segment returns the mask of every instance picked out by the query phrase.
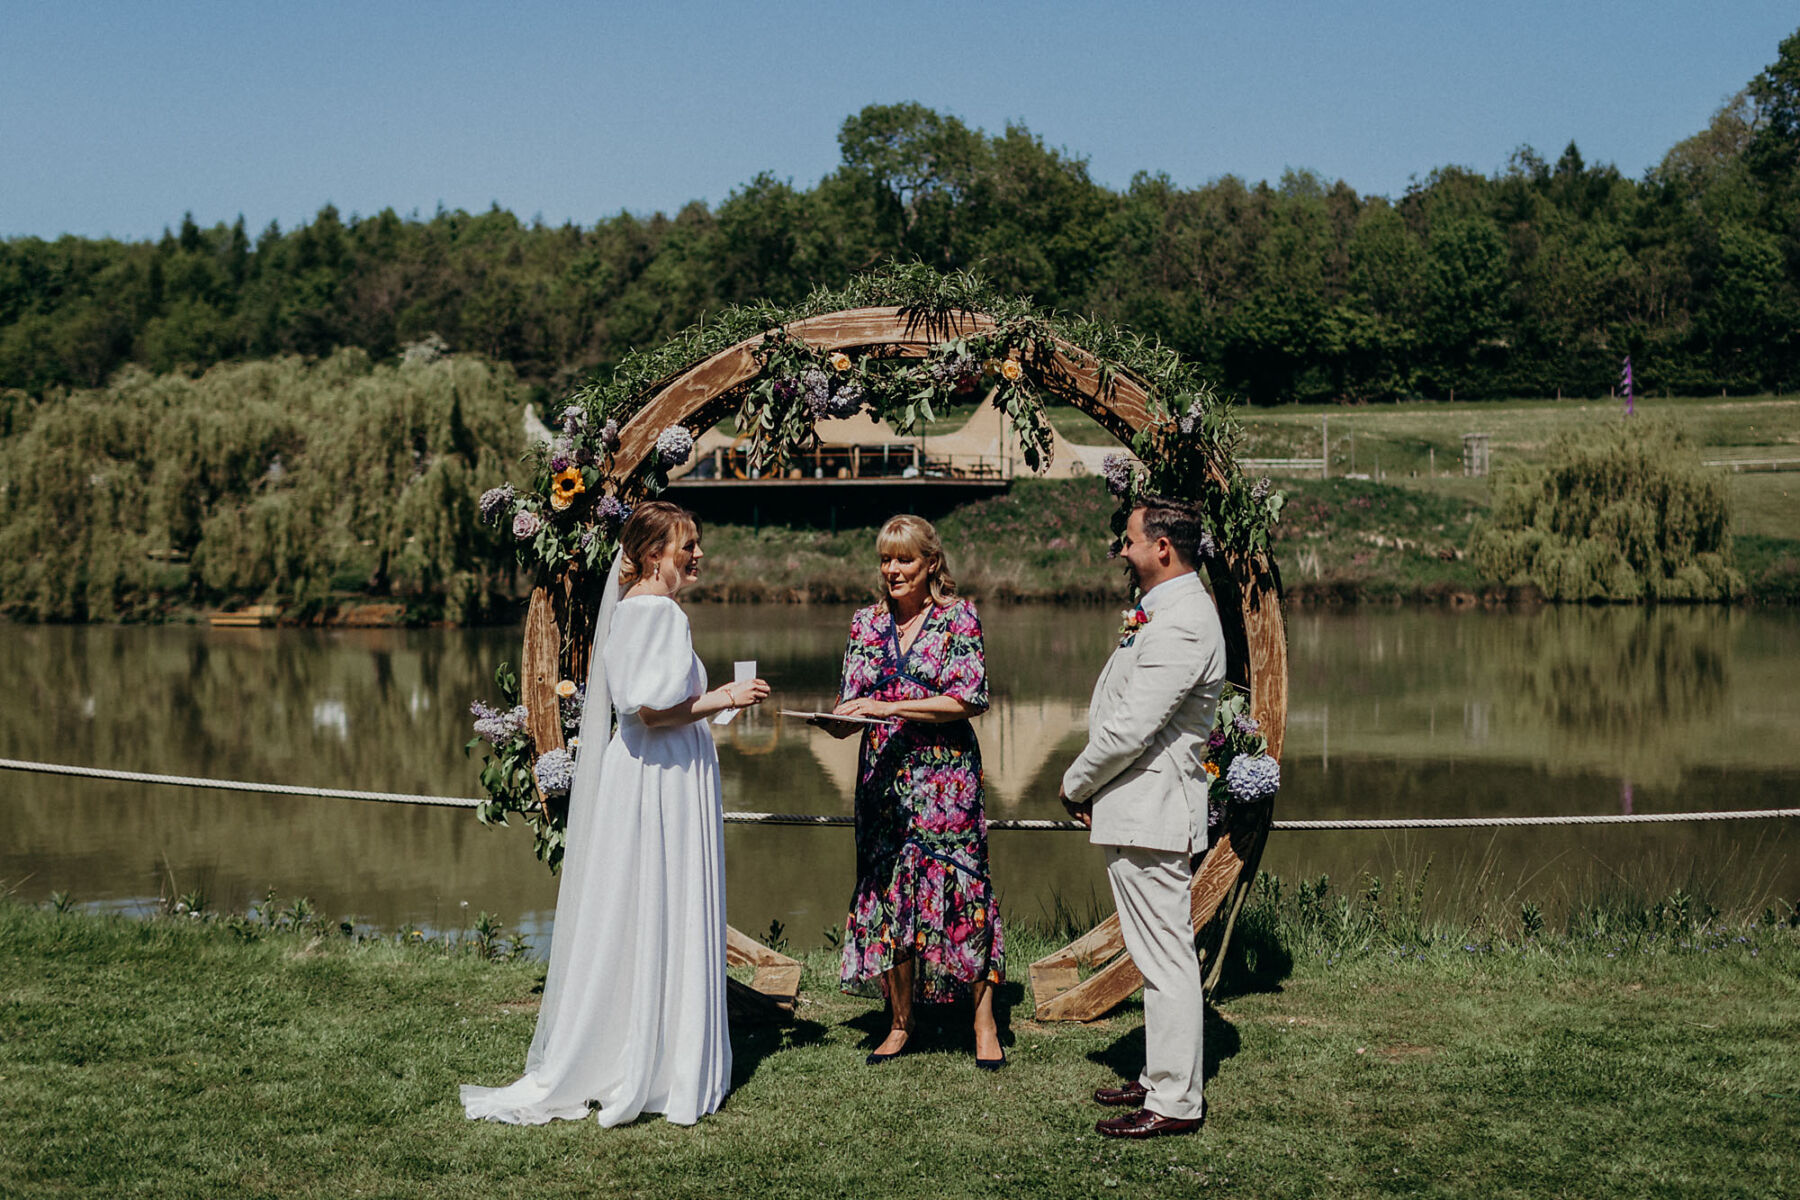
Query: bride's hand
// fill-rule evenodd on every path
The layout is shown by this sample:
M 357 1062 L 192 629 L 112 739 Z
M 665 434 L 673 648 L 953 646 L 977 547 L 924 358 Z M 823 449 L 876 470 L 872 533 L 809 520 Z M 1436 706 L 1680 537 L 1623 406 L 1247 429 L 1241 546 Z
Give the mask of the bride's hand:
M 758 705 L 768 698 L 771 693 L 770 685 L 760 677 L 749 681 L 735 681 L 721 688 L 729 705 L 739 709 Z

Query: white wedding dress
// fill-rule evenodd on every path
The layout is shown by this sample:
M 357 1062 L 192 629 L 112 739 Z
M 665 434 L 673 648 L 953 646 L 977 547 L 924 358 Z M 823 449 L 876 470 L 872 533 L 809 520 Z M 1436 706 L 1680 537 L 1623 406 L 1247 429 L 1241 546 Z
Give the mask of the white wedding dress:
M 505 1088 L 462 1087 L 467 1117 L 522 1124 L 581 1118 L 593 1110 L 604 1127 L 630 1122 L 644 1112 L 660 1112 L 672 1123 L 689 1124 L 718 1108 L 729 1090 L 732 1061 L 726 1011 L 724 866 L 721 792 L 716 751 L 704 721 L 663 728 L 647 727 L 636 714 L 640 708 L 665 709 L 701 694 L 708 685 L 682 608 L 666 596 L 641 596 L 615 602 L 617 582 L 609 581 L 609 602 L 603 603 L 570 802 L 565 852 L 544 998 L 523 1078 Z M 609 690 L 619 729 L 606 741 Z

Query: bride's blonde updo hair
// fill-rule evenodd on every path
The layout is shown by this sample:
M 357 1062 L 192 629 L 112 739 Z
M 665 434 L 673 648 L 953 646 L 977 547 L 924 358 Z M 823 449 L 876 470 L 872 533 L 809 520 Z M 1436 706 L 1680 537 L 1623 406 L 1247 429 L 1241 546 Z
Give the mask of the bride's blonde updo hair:
M 941 605 L 946 604 L 956 596 L 956 583 L 950 572 L 939 535 L 930 522 L 916 515 L 902 514 L 890 518 L 878 532 L 876 543 L 877 555 L 905 555 L 919 559 L 925 566 L 928 591 L 934 603 Z
M 679 545 L 690 530 L 698 537 L 701 525 L 694 513 L 674 503 L 659 500 L 643 502 L 636 507 L 621 529 L 619 540 L 621 556 L 619 581 L 621 589 L 629 588 L 641 580 L 647 567 L 674 546 Z

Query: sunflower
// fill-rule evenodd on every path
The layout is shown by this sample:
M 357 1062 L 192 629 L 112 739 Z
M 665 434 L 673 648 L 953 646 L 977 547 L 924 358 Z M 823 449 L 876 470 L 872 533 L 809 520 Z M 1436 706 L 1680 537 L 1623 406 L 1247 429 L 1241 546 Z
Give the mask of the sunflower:
M 552 507 L 558 511 L 567 510 L 574 502 L 576 497 L 585 492 L 585 481 L 580 468 L 571 466 L 555 475 L 552 482 L 551 501 Z

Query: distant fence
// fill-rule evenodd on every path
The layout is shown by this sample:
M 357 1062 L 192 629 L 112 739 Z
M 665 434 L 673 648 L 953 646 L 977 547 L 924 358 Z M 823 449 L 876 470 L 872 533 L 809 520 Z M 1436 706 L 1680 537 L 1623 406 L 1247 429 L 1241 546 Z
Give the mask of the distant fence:
M 1750 471 L 1783 471 L 1800 470 L 1800 457 L 1783 457 L 1777 458 L 1734 459 L 1708 460 L 1702 464 L 1707 467 L 1726 468 L 1737 472 Z
M 1326 459 L 1321 458 L 1243 458 L 1238 460 L 1239 467 L 1246 472 L 1271 473 L 1275 472 L 1318 473 L 1321 478 L 1326 478 Z

